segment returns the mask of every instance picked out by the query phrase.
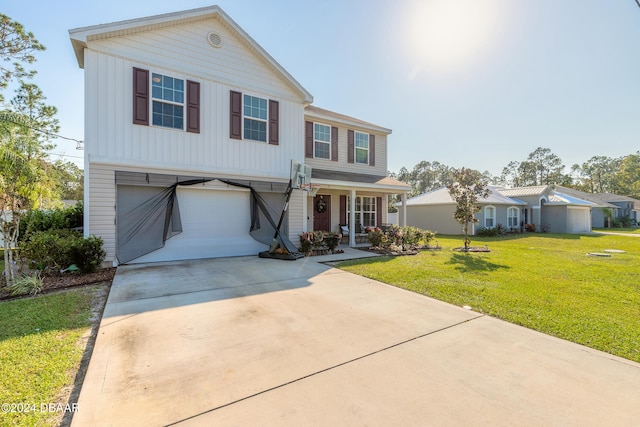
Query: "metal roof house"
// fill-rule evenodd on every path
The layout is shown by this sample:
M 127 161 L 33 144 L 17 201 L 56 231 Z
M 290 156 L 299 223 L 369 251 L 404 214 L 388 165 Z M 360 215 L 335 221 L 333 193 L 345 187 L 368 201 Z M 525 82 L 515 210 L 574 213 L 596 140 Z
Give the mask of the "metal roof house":
M 480 227 L 492 228 L 499 224 L 512 231 L 520 230 L 525 224 L 533 224 L 536 230 L 542 230 L 559 233 L 582 233 L 591 231 L 591 209 L 597 205 L 595 203 L 556 191 L 549 186 L 536 186 L 507 189 L 490 185 L 491 194 L 487 197 L 479 201 L 480 211 L 475 215 L 479 221 L 471 231 L 475 234 Z M 428 229 L 443 234 L 462 234 L 462 227 L 453 217 L 455 203 L 446 188 L 443 187 L 406 200 L 406 209 L 407 225 Z M 397 206 L 402 211 L 403 207 Z

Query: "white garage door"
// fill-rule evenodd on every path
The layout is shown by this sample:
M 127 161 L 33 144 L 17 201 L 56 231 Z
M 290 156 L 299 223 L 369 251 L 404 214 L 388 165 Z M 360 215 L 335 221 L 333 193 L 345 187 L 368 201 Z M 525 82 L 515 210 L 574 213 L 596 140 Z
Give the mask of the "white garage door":
M 590 209 L 581 207 L 568 207 L 568 226 L 567 228 L 569 233 L 583 233 L 591 231 L 591 224 Z
M 253 239 L 249 233 L 251 221 L 250 214 L 250 193 L 247 189 L 241 191 L 212 189 L 205 186 L 178 187 L 177 194 L 183 231 L 166 241 L 165 247 L 135 259 L 131 263 L 153 262 L 175 260 L 235 256 L 256 255 L 260 252 L 268 249 L 267 245 L 261 243 Z

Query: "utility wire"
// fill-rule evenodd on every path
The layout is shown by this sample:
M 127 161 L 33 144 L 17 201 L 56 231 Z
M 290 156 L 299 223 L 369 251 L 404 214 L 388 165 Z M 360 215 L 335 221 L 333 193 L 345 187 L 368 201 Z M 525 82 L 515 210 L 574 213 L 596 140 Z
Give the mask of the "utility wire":
M 39 132 L 46 135 L 66 140 L 75 142 L 77 143 L 77 147 L 80 147 L 83 143 L 83 141 L 73 138 L 67 137 L 57 134 L 52 133 L 47 131 L 36 128 L 22 123 L 14 122 L 16 121 L 6 120 L 9 122 L 19 126 L 25 127 L 32 130 Z M 76 148 L 79 149 L 81 148 Z

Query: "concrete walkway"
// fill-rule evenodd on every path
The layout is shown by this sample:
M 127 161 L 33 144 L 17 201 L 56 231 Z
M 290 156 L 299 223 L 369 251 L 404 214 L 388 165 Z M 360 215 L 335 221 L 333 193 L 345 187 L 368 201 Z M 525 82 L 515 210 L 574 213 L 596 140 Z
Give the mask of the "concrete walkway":
M 73 417 L 73 426 L 255 426 L 413 426 L 490 425 L 637 426 L 640 422 L 640 364 L 606 354 L 323 265 L 310 258 L 290 262 L 242 256 L 237 258 L 120 266 L 113 283 L 79 401 L 79 411 Z

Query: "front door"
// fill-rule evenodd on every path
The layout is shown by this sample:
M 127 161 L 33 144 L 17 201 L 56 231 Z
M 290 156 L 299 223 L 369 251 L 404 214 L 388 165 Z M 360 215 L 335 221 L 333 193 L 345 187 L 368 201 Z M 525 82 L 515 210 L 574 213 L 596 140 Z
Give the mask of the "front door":
M 314 231 L 331 231 L 331 199 L 330 195 L 316 195 L 313 200 L 313 225 Z

